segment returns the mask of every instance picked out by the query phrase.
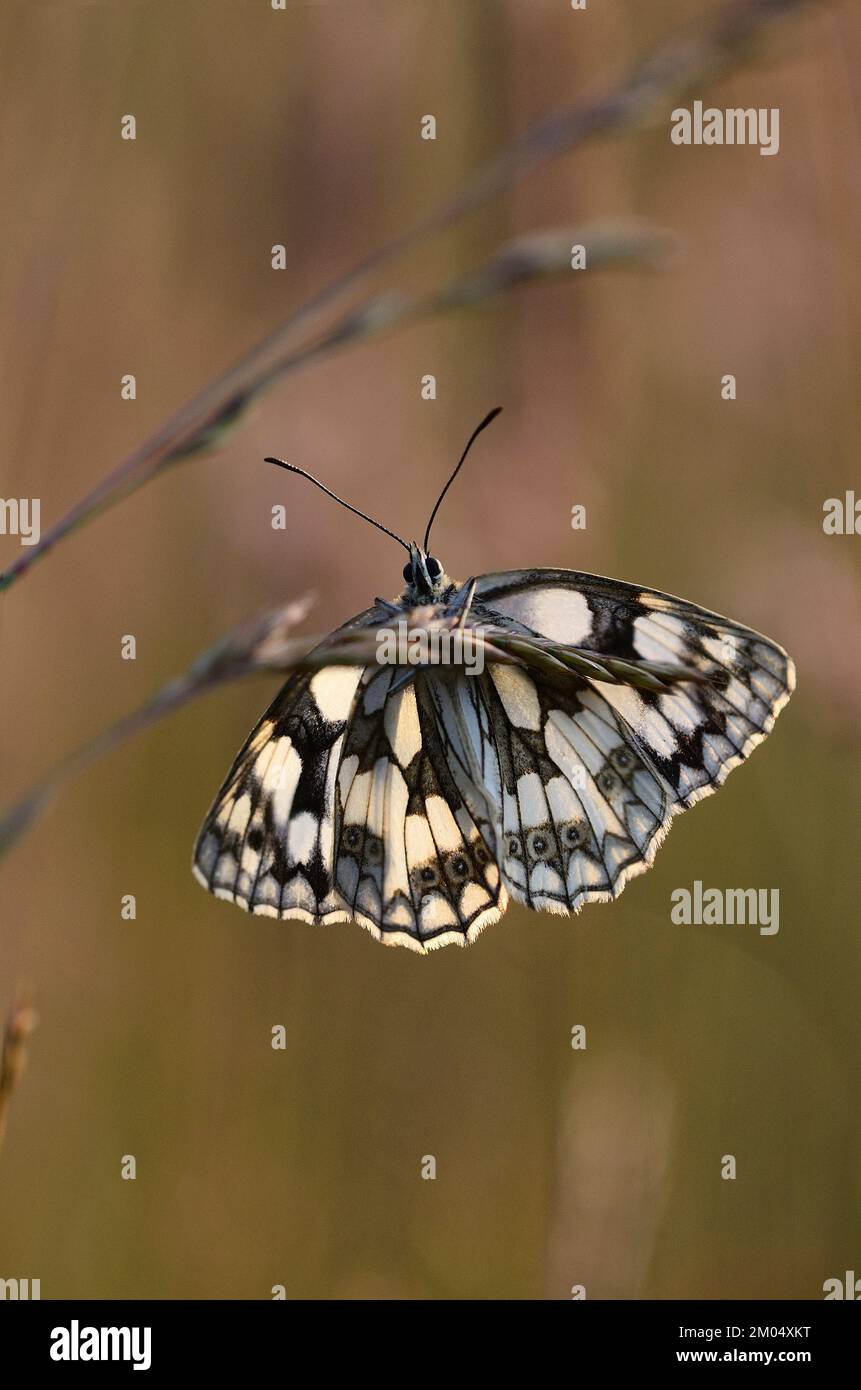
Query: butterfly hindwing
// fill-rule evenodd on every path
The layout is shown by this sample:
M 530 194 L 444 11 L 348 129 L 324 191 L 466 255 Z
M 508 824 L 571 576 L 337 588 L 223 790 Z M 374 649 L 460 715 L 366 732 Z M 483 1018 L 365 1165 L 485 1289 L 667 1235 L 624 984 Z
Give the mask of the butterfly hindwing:
M 449 769 L 447 754 L 428 699 L 424 675 L 392 693 L 397 667 L 367 667 L 362 677 L 360 698 L 345 741 L 338 780 L 338 840 L 335 864 L 335 884 L 351 915 L 391 944 L 398 942 L 424 949 L 457 940 L 463 945 L 505 909 L 504 892 L 490 846 L 475 821 Z
M 509 896 L 535 910 L 575 912 L 588 900 L 602 901 L 618 895 L 628 878 L 649 866 L 672 813 L 673 790 L 650 764 L 621 719 L 587 680 L 574 675 L 561 687 L 512 666 L 493 665 L 481 678 L 462 677 L 437 702 L 456 759 L 491 806 L 496 855 Z

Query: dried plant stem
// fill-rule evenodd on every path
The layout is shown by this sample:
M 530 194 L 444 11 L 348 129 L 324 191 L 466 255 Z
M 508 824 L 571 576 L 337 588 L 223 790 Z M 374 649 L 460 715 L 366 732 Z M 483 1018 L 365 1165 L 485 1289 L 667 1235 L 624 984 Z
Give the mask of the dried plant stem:
M 255 671 L 289 669 L 308 651 L 309 639 L 288 640 L 288 633 L 306 616 L 312 600 L 309 595 L 239 625 L 202 654 L 182 675 L 168 682 L 140 707 L 104 729 L 95 737 L 55 764 L 26 794 L 0 816 L 0 855 L 10 848 L 37 817 L 44 812 L 58 790 L 68 781 L 99 757 L 114 749 L 197 697 L 226 682 Z
M 423 318 L 458 309 L 470 309 L 511 288 L 571 273 L 570 254 L 574 242 L 584 245 L 588 263 L 594 271 L 618 265 L 656 267 L 673 240 L 668 233 L 633 220 L 600 226 L 550 230 L 516 239 L 500 247 L 483 265 L 422 298 L 399 290 L 377 294 L 346 314 L 315 338 L 284 351 L 273 361 L 261 346 L 259 363 L 254 353 L 202 394 L 120 464 L 0 576 L 0 593 L 68 534 L 129 495 L 172 464 L 219 449 L 244 420 L 251 405 L 284 376 L 313 364 L 333 351 L 374 339 Z
M 26 1066 L 27 1054 L 27 1043 L 37 1024 L 37 1017 L 30 1001 L 23 995 L 19 995 L 13 1002 L 4 1030 L 0 1058 L 0 1150 L 5 1136 L 9 1106 L 14 1089 Z
M 185 673 L 167 683 L 136 710 L 120 719 L 55 765 L 28 793 L 0 816 L 0 855 L 10 848 L 43 810 L 62 786 L 86 766 L 196 698 L 222 684 L 248 674 L 265 671 L 316 671 L 328 666 L 369 666 L 379 660 L 378 633 L 387 630 L 384 624 L 356 627 L 323 637 L 289 638 L 293 627 L 307 614 L 311 598 L 305 597 L 238 626 L 200 656 Z M 566 682 L 578 677 L 667 693 L 678 683 L 706 680 L 700 673 L 678 665 L 609 657 L 543 638 L 513 633 L 492 627 L 469 629 L 475 655 L 481 654 L 483 664 L 517 665 Z M 455 620 L 442 621 L 434 617 L 411 627 L 413 633 L 425 625 L 429 634 L 451 628 Z M 421 669 L 418 664 L 401 672 L 407 682 Z
M 634 68 L 619 84 L 592 100 L 566 107 L 532 126 L 476 172 L 457 193 L 418 222 L 361 259 L 355 266 L 322 288 L 284 322 L 182 408 L 120 464 L 0 576 L 0 590 L 9 586 L 68 534 L 172 463 L 215 447 L 239 419 L 250 400 L 288 369 L 321 353 L 319 340 L 305 353 L 298 351 L 299 336 L 316 333 L 326 341 L 319 326 L 326 310 L 360 290 L 375 271 L 390 264 L 434 234 L 455 223 L 562 152 L 575 149 L 589 140 L 646 124 L 698 84 L 710 82 L 750 57 L 772 23 L 828 0 L 733 0 L 719 8 L 701 32 L 684 37 L 675 36 Z M 374 320 L 373 299 L 347 317 L 336 336 L 340 342 L 365 336 L 355 328 Z

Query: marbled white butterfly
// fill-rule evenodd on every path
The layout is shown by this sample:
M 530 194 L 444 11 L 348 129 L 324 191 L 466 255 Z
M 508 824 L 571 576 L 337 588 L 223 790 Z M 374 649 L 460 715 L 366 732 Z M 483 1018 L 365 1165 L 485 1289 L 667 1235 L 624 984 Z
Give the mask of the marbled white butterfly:
M 648 869 L 674 815 L 711 793 L 768 733 L 794 688 L 794 663 L 778 645 L 748 628 L 661 592 L 566 569 L 530 569 L 485 575 L 461 585 L 427 551 L 431 524 L 476 435 L 499 413 L 494 410 L 474 433 L 434 508 L 422 545 L 410 544 L 359 512 L 408 549 L 404 590 L 393 604 L 381 599 L 322 643 L 292 674 L 240 751 L 200 831 L 194 855 L 194 874 L 208 890 L 254 913 L 321 924 L 355 920 L 383 942 L 418 950 L 470 942 L 514 900 L 536 910 L 572 914 L 588 902 L 615 899 L 630 878 Z M 375 660 L 374 638 L 400 621 L 411 631 L 474 633 L 488 661 L 479 674 L 457 664 L 396 665 Z

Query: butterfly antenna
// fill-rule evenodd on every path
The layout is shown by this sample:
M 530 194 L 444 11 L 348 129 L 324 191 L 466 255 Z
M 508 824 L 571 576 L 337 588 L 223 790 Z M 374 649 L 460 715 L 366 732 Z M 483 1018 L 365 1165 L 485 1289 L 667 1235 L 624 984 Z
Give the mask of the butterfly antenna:
M 264 461 L 304 477 L 338 503 L 392 538 L 405 548 L 409 554 L 410 549 L 409 544 L 388 528 L 337 495 L 312 475 L 301 468 L 297 466 L 274 457 L 266 457 Z
M 472 433 L 454 470 L 444 487 L 432 511 L 424 537 L 423 548 L 426 554 L 431 529 L 434 519 L 447 492 L 454 481 L 469 452 L 472 445 L 478 436 L 496 417 L 501 411 L 503 407 L 496 407 L 487 415 Z

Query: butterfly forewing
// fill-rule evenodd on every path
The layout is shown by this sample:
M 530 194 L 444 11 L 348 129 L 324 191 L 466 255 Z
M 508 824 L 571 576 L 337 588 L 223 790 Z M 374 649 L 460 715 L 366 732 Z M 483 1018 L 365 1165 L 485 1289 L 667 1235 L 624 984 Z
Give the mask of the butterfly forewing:
M 349 915 L 333 891 L 332 867 L 337 774 L 343 742 L 362 668 L 338 667 L 293 677 L 288 681 L 241 751 L 200 832 L 194 855 L 195 876 L 214 893 L 256 913 L 279 917 L 292 916 L 311 921 L 346 919 Z
M 333 862 L 336 804 L 336 782 L 344 734 L 352 718 L 362 667 L 328 667 L 315 672 L 298 672 L 289 678 L 240 751 L 203 824 L 194 850 L 193 871 L 200 882 L 217 896 L 259 914 L 316 921 L 348 920 L 350 914 L 334 891 Z M 371 608 L 337 631 L 374 625 L 381 615 Z
M 625 685 L 593 684 L 592 688 L 617 711 L 651 764 L 671 786 L 679 810 L 714 790 L 768 733 L 794 688 L 794 664 L 779 646 L 751 629 L 667 594 L 576 572 L 540 569 L 484 576 L 477 582 L 475 620 L 497 621 L 602 655 L 682 666 L 705 680 L 682 683 L 668 693 L 657 693 Z

